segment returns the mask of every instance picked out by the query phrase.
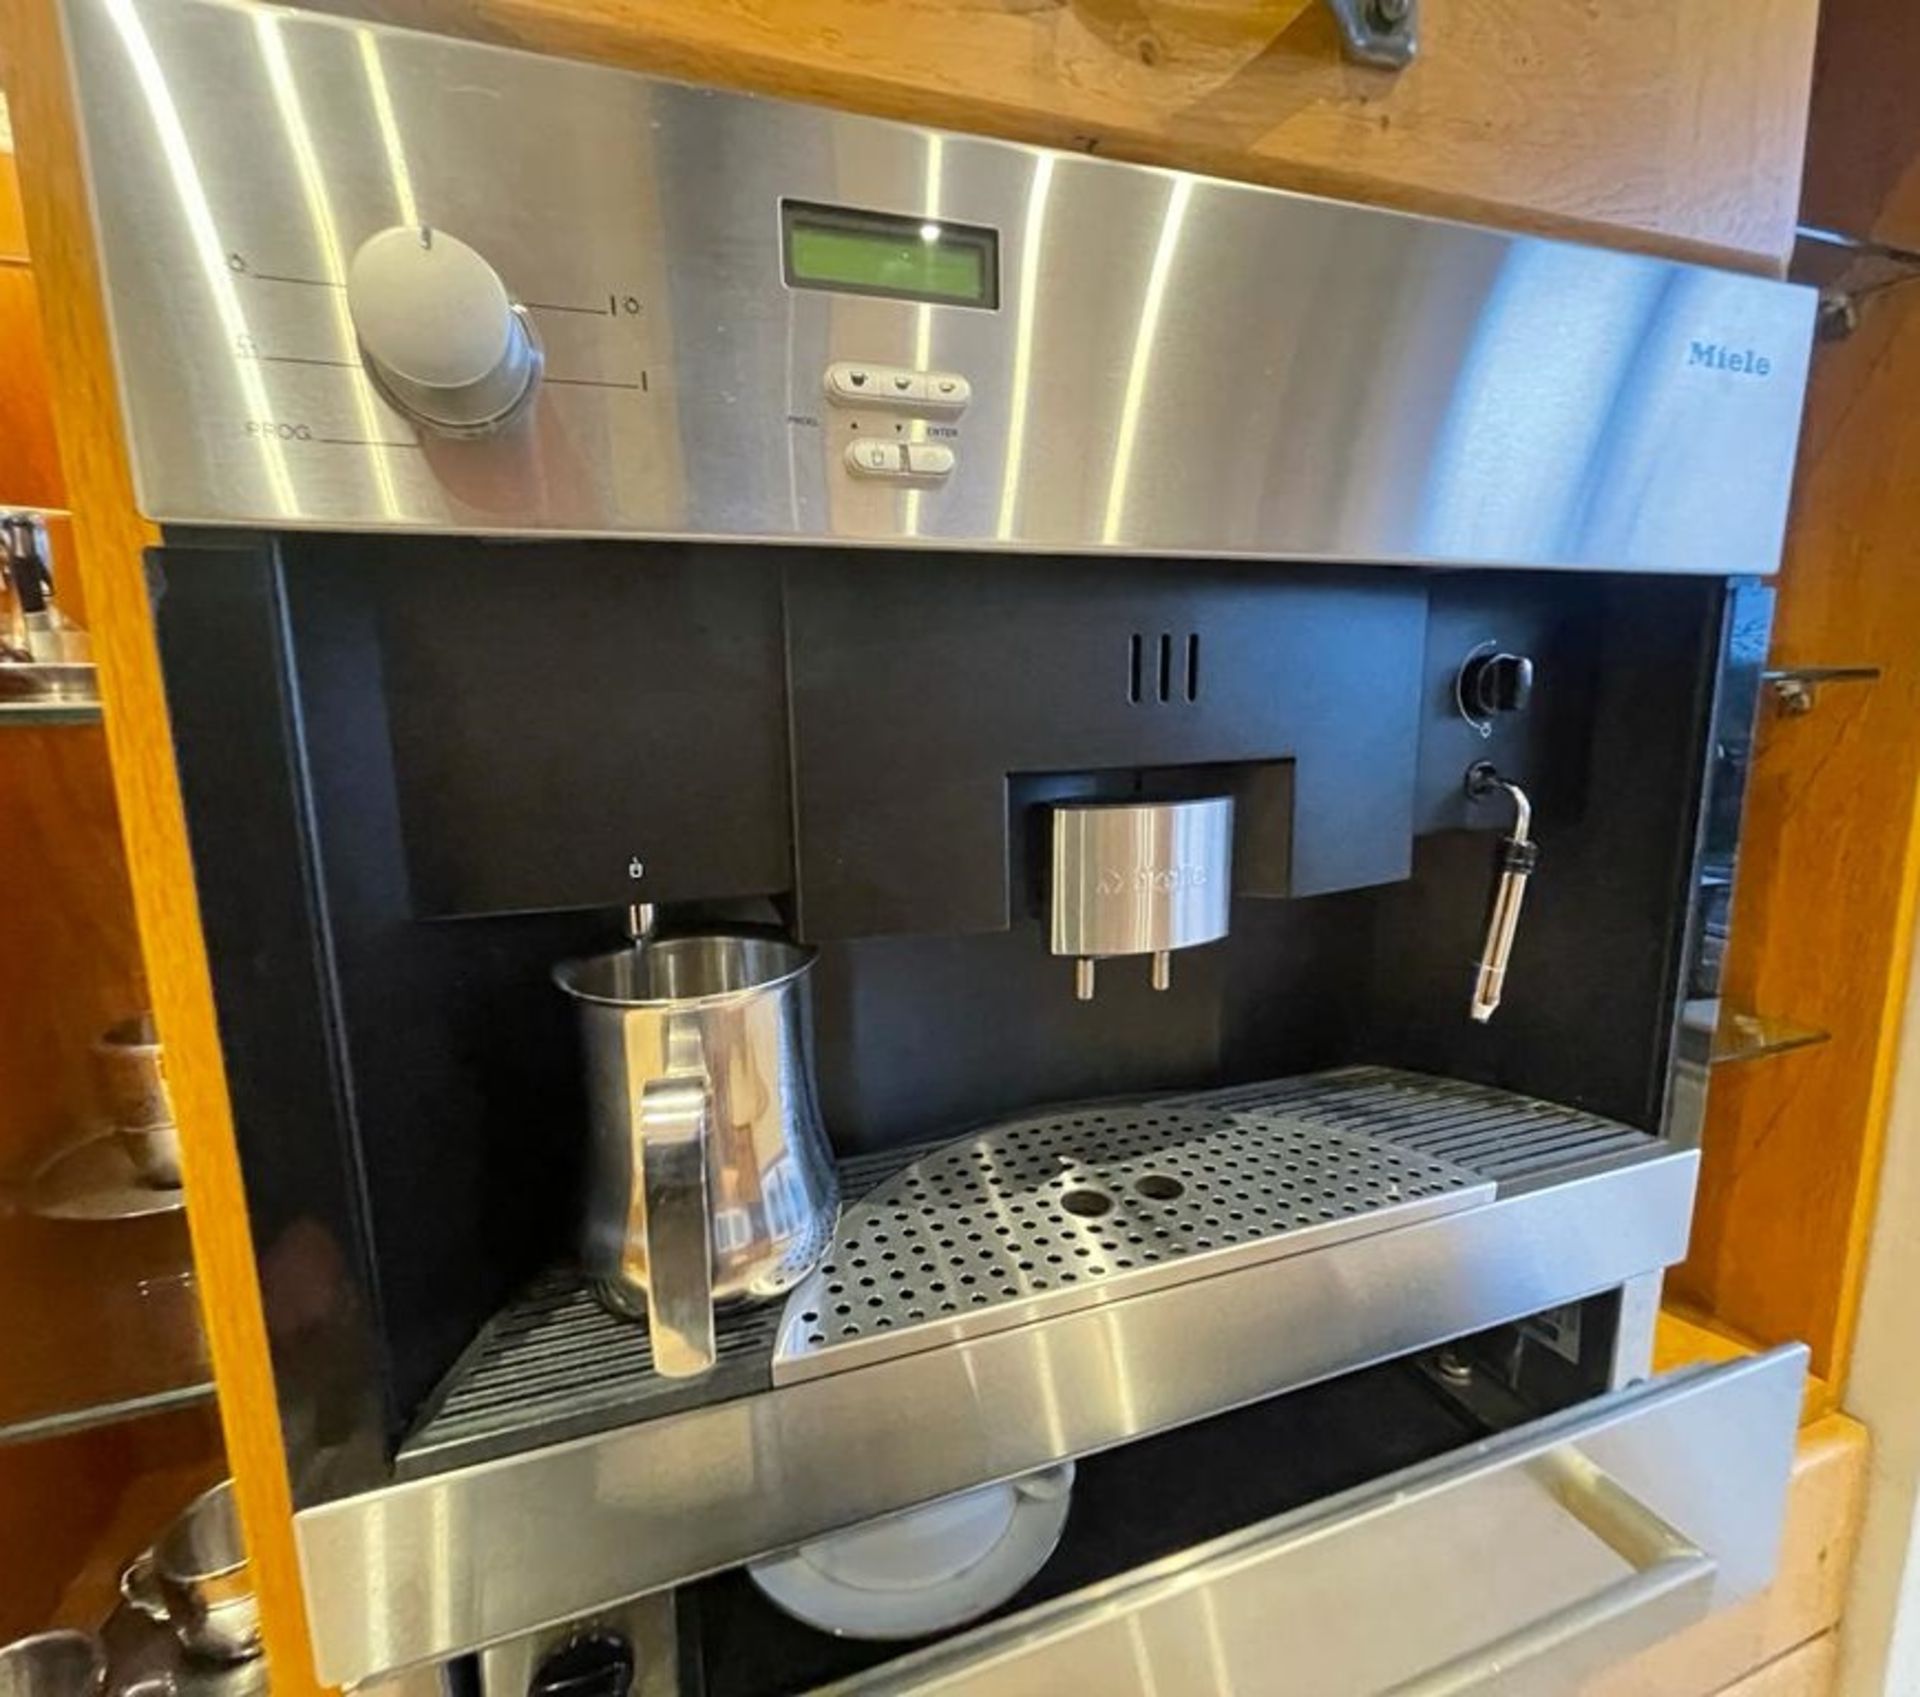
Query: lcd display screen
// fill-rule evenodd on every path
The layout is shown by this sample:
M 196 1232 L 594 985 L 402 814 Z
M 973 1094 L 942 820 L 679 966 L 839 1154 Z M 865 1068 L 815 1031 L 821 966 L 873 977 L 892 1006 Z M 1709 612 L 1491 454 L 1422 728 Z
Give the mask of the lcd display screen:
M 993 229 L 789 201 L 782 203 L 785 279 L 793 286 L 987 308 L 998 306 L 998 238 Z

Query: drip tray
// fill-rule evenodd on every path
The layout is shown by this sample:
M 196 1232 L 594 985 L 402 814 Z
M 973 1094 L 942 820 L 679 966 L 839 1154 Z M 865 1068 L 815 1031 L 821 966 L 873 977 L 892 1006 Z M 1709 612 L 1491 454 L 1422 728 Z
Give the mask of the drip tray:
M 854 1157 L 840 1167 L 845 1207 L 828 1262 L 781 1307 L 734 1309 L 719 1316 L 719 1366 L 703 1379 L 667 1379 L 653 1370 L 645 1325 L 607 1315 L 573 1274 L 557 1270 L 537 1281 L 484 1330 L 446 1378 L 395 1457 L 395 1477 L 413 1480 L 533 1448 L 752 1396 L 773 1388 L 1014 1328 L 1474 1208 L 1518 1180 L 1532 1186 L 1668 1152 L 1656 1138 L 1610 1120 L 1498 1089 L 1365 1066 L 1213 1091 L 1034 1115 L 950 1142 Z M 1538 1292 L 1540 1306 L 1617 1276 L 1612 1267 Z M 1645 1256 L 1622 1238 L 1620 1276 L 1639 1270 Z
M 774 1383 L 790 1383 L 1136 1295 L 1487 1202 L 1497 1187 L 1462 1164 L 1291 1113 L 1136 1103 L 1024 1119 L 927 1151 L 844 1209 L 830 1258 L 788 1297 L 773 1370 Z

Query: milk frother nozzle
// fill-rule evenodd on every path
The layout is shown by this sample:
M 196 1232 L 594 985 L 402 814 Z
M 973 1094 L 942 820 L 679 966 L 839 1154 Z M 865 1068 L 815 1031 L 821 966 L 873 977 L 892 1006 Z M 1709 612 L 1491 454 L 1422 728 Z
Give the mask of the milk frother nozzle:
M 1468 768 L 1464 788 L 1470 800 L 1485 800 L 1503 792 L 1513 802 L 1515 821 L 1512 831 L 1501 840 L 1496 852 L 1496 877 L 1484 941 L 1475 968 L 1469 1011 L 1474 1022 L 1487 1023 L 1501 1003 L 1506 973 L 1517 930 L 1527 883 L 1538 861 L 1538 846 L 1530 840 L 1532 809 L 1526 793 L 1487 762 L 1478 762 Z

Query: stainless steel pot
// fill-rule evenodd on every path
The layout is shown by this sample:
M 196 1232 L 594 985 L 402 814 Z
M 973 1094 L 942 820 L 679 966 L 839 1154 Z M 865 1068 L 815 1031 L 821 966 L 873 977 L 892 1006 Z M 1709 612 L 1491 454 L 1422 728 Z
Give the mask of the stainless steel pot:
M 611 1307 L 636 1315 L 644 1302 L 657 1371 L 687 1377 L 709 1370 L 715 1358 L 714 1308 L 729 1302 L 771 1299 L 787 1291 L 818 1263 L 830 1242 L 838 1202 L 836 1173 L 815 1100 L 807 981 L 814 952 L 778 939 L 721 934 L 659 940 L 558 967 L 554 978 L 580 1009 L 589 1086 L 591 1139 L 581 1261 Z
M 132 1562 L 122 1575 L 120 1589 L 125 1600 L 148 1618 L 170 1626 L 186 1650 L 221 1662 L 243 1661 L 258 1654 L 261 1648 L 259 1609 L 230 1480 L 223 1480 L 190 1503 L 155 1543 Z
M 0 1647 L 0 1697 L 97 1697 L 104 1687 L 108 1663 L 102 1644 L 93 1634 L 72 1630 L 54 1630 L 23 1638 Z

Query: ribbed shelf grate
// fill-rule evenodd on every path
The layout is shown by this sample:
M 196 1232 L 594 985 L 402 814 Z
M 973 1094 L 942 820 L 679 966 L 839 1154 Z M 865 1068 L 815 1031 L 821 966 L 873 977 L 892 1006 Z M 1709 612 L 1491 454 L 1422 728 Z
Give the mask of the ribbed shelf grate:
M 720 1366 L 702 1380 L 669 1380 L 653 1372 L 645 1326 L 605 1314 L 575 1275 L 557 1272 L 538 1281 L 487 1328 L 452 1372 L 395 1461 L 403 1479 L 771 1388 L 778 1346 L 783 1382 L 1133 1294 L 1480 1202 L 1502 1182 L 1658 1149 L 1658 1139 L 1597 1116 L 1488 1087 L 1366 1066 L 1264 1083 L 1034 1115 L 943 1144 L 851 1158 L 840 1169 L 845 1208 L 829 1260 L 782 1306 L 732 1311 L 720 1317 Z

